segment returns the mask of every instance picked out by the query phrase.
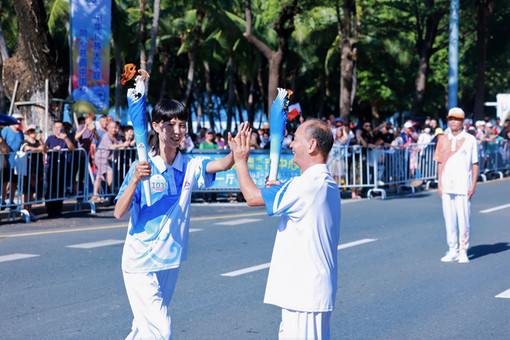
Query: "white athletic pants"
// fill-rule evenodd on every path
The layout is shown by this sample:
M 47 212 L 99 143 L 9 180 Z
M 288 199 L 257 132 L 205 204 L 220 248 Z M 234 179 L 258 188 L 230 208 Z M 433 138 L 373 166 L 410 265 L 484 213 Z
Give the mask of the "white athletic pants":
M 280 326 L 278 340 L 330 340 L 330 322 L 331 312 L 303 312 L 285 309 L 282 309 L 282 320 Z
M 168 307 L 172 297 L 177 279 L 179 268 L 175 268 L 162 271 L 146 273 L 131 273 L 123 272 L 125 285 L 130 305 L 134 316 L 131 333 L 126 338 L 126 340 L 157 339 L 171 339 L 171 319 L 168 311 Z
M 449 249 L 454 251 L 463 250 L 467 251 L 469 246 L 470 228 L 470 202 L 467 195 L 461 195 L 442 193 L 442 204 L 445 223 L 446 228 L 447 242 Z

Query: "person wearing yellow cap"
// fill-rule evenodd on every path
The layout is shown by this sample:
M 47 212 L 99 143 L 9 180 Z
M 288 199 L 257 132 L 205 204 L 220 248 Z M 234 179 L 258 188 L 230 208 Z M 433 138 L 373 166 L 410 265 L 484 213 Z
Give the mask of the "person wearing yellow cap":
M 443 213 L 446 227 L 447 242 L 449 249 L 445 256 L 441 258 L 441 262 L 450 262 L 469 263 L 467 252 L 469 246 L 470 228 L 470 201 L 475 191 L 479 168 L 478 161 L 477 145 L 475 137 L 463 130 L 463 125 L 465 114 L 461 108 L 456 107 L 449 110 L 447 118 L 450 131 L 439 139 L 436 148 L 434 158 L 438 163 L 438 193 L 442 200 Z

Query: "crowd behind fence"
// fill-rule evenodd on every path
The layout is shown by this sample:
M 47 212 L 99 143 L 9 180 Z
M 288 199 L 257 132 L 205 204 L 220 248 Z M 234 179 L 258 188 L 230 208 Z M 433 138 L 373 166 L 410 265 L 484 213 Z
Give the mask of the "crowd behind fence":
M 76 199 L 76 209 L 81 209 L 81 205 L 88 204 L 93 215 L 96 211 L 96 204 L 109 200 L 113 200 L 120 188 L 132 162 L 136 160 L 136 148 L 112 149 L 96 149 L 91 152 L 78 148 L 73 151 L 67 150 L 40 152 L 18 152 L 14 155 L 6 154 L 0 158 L 2 190 L 0 209 L 8 211 L 9 219 L 22 213 L 26 222 L 30 222 L 30 209 L 33 204 L 61 205 L 64 200 Z M 364 147 L 356 145 L 343 146 L 335 144 L 328 160 L 328 165 L 341 190 L 356 190 L 365 191 L 367 197 L 371 198 L 380 194 L 384 200 L 389 189 L 399 193 L 403 190 L 414 191 L 417 183 L 424 185 L 426 189 L 437 180 L 437 165 L 433 159 L 435 148 L 434 144 L 421 145 L 413 144 L 405 148 L 383 147 Z M 483 181 L 510 175 L 510 143 L 506 140 L 495 143 L 480 145 L 479 152 L 480 177 Z M 250 155 L 249 165 L 252 177 L 259 179 L 262 184 L 267 174 L 269 155 L 266 151 L 257 150 Z M 213 188 L 200 190 L 206 191 L 240 192 L 234 169 L 230 170 L 222 177 L 218 176 L 219 181 Z M 293 163 L 291 154 L 285 155 L 281 159 L 279 177 L 284 180 L 299 175 L 299 168 Z M 227 150 L 215 151 L 201 151 L 196 153 L 192 152 L 189 156 L 215 158 L 223 157 Z M 4 159 L 14 156 L 14 166 L 9 165 Z

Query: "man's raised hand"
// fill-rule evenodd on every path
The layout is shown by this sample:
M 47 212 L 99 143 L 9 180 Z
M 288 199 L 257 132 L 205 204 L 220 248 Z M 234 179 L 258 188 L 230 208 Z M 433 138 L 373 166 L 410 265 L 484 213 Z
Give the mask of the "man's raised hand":
M 242 162 L 247 163 L 249 157 L 250 147 L 251 129 L 249 123 L 241 123 L 239 130 L 234 139 L 229 132 L 228 142 L 231 149 L 234 155 L 234 160 L 236 164 Z

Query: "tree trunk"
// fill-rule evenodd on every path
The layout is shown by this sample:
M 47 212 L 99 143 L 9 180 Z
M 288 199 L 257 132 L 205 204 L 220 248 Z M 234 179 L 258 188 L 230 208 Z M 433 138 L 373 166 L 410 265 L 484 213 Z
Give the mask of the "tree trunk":
M 113 49 L 114 53 L 115 67 L 115 92 L 114 103 L 117 121 L 121 122 L 120 110 L 122 103 L 122 86 L 120 82 L 123 68 L 121 56 L 121 52 L 118 40 L 120 33 L 117 24 L 119 16 L 117 5 L 115 0 L 112 0 L 112 16 L 111 25 L 112 29 L 111 42 Z
M 162 54 L 162 59 L 161 57 L 164 66 L 163 66 L 161 87 L 160 90 L 159 99 L 165 98 L 166 94 L 166 86 L 168 78 L 168 74 L 170 59 L 165 51 L 163 51 Z
M 341 58 L 341 63 L 340 68 L 341 72 L 340 77 L 340 96 L 339 105 L 340 117 L 344 119 L 347 124 L 350 120 L 350 116 L 354 93 L 354 78 L 356 54 L 356 47 L 357 41 L 353 37 L 353 28 L 357 24 L 353 17 L 356 18 L 356 9 L 355 0 L 345 0 L 343 4 L 343 22 L 341 19 L 339 3 L 336 1 L 336 8 L 338 24 L 337 25 L 340 44 Z
M 209 62 L 206 60 L 204 60 L 203 63 L 204 68 L 205 82 L 207 101 L 207 107 L 206 112 L 211 126 L 214 126 L 215 121 L 213 113 L 213 109 L 214 105 L 212 101 L 212 88 Z
M 420 54 L 418 70 L 415 79 L 415 88 L 413 92 L 413 101 L 411 111 L 411 117 L 415 117 L 421 115 L 423 111 L 423 107 L 425 92 L 428 71 L 429 67 L 429 63 L 430 55 L 428 55 L 429 52 L 424 47 Z
M 265 98 L 266 98 L 266 94 L 263 82 L 262 75 L 262 65 L 259 65 L 259 67 L 257 73 L 257 83 L 259 88 L 260 96 L 259 101 L 262 103 L 263 107 L 266 103 Z M 269 106 L 261 112 L 268 112 L 270 106 Z M 260 115 L 260 116 L 260 124 L 262 121 L 263 114 Z M 266 113 L 266 115 L 268 119 L 269 122 L 269 118 Z
M 476 0 L 477 22 L 477 55 L 478 59 L 477 68 L 477 74 L 475 82 L 474 111 L 474 121 L 483 119 L 484 115 L 485 89 L 485 75 L 487 55 L 487 47 L 490 34 L 490 23 L 494 12 L 495 0 Z
M 16 101 L 45 101 L 45 79 L 49 79 L 49 97 L 65 98 L 67 93 L 66 80 L 62 68 L 58 66 L 56 52 L 47 25 L 45 8 L 42 0 L 18 0 L 13 2 L 18 24 L 17 49 L 12 57 L 4 61 L 2 76 L 5 94 L 10 98 L 14 88 L 15 80 L 19 81 Z M 37 106 L 25 106 L 18 108 L 26 117 L 25 125 L 39 122 L 41 111 Z M 51 104 L 49 121 L 50 127 L 54 120 L 62 118 L 57 104 Z
M 227 126 L 226 131 L 231 131 L 233 114 L 234 104 L 234 91 L 235 81 L 234 83 L 235 72 L 233 54 L 232 46 L 229 55 L 229 66 L 228 70 L 229 70 L 228 75 L 229 79 L 228 84 L 228 95 L 227 118 Z
M 294 18 L 299 10 L 297 6 L 298 0 L 294 0 L 287 4 L 283 4 L 279 16 L 278 20 L 274 23 L 273 28 L 277 33 L 279 46 L 276 52 L 272 50 L 268 45 L 258 39 L 252 32 L 251 7 L 251 0 L 245 0 L 246 30 L 243 35 L 248 41 L 262 52 L 269 62 L 268 93 L 268 119 L 269 121 L 270 108 L 277 94 L 277 88 L 279 84 L 280 75 L 280 71 L 288 51 L 288 40 L 295 28 L 294 23 Z
M 198 9 L 197 14 L 197 25 L 196 30 L 197 32 L 196 37 L 190 52 L 188 53 L 189 65 L 187 78 L 186 89 L 183 102 L 187 108 L 189 105 L 194 79 L 195 68 L 197 49 L 201 39 L 201 35 L 203 20 L 206 13 Z M 190 113 L 188 121 L 188 129 L 191 134 L 192 131 L 192 118 Z
M 429 68 L 430 58 L 438 49 L 432 49 L 437 35 L 440 21 L 447 12 L 446 8 L 434 8 L 434 0 L 426 0 L 425 3 L 427 11 L 425 20 L 419 17 L 419 13 L 416 13 L 418 23 L 423 22 L 425 26 L 423 28 L 419 23 L 418 26 L 416 48 L 419 58 L 419 62 L 417 72 L 415 79 L 415 88 L 413 94 L 413 101 L 411 111 L 411 117 L 419 116 L 423 113 L 423 109 L 428 70 Z
M 247 113 L 248 122 L 252 125 L 253 125 L 254 115 L 254 108 L 253 106 L 254 102 L 253 98 L 254 86 L 254 82 L 248 82 L 246 75 L 242 75 L 241 80 L 243 85 L 243 89 L 244 105 L 246 109 Z
M 196 112 L 196 117 L 197 125 L 198 127 L 198 121 L 199 123 L 202 119 L 203 114 L 204 116 L 203 103 L 203 102 L 201 94 L 197 87 L 194 87 L 193 89 L 194 91 L 195 101 L 197 105 L 195 112 Z M 214 128 L 214 121 L 213 124 L 212 123 L 211 128 Z
M 154 9 L 152 25 L 151 30 L 151 36 L 150 49 L 148 57 L 146 71 L 151 75 L 154 60 L 154 56 L 156 52 L 156 42 L 159 24 L 160 10 L 160 0 L 154 0 Z M 149 85 L 150 77 L 145 82 L 146 88 L 147 94 L 149 90 Z
M 140 8 L 139 6 L 140 14 L 140 38 L 139 42 L 140 58 L 140 68 L 146 70 L 146 65 L 147 59 L 145 47 L 147 36 L 146 32 L 145 21 L 146 21 L 145 14 L 145 10 L 146 0 L 140 0 Z

